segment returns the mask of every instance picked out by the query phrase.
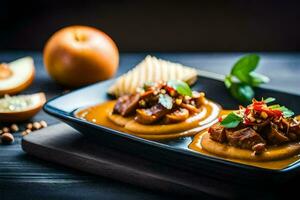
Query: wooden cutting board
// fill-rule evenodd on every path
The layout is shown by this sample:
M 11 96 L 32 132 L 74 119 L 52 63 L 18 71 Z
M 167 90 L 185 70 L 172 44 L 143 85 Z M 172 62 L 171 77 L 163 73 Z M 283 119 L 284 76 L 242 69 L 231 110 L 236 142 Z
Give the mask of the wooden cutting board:
M 22 147 L 24 151 L 39 158 L 90 173 L 111 178 L 136 185 L 151 189 L 160 190 L 173 193 L 177 193 L 187 195 L 194 195 L 206 193 L 226 197 L 236 196 L 238 189 L 227 184 L 213 180 L 207 177 L 203 177 L 195 176 L 186 171 L 172 168 L 166 165 L 152 162 L 126 154 L 122 152 L 98 145 L 97 142 L 85 137 L 72 128 L 65 124 L 61 123 L 35 132 L 24 137 L 22 141 Z

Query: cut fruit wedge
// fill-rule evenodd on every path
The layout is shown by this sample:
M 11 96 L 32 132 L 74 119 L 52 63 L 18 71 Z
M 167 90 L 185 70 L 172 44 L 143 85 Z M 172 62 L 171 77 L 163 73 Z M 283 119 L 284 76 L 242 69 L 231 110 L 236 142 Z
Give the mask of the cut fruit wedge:
M 6 94 L 12 95 L 20 92 L 27 88 L 32 82 L 34 78 L 35 71 L 33 59 L 30 57 L 25 57 L 20 59 L 19 59 L 7 64 L 0 64 L 0 96 L 2 96 Z
M 6 95 L 5 96 L 5 97 L 0 99 L 0 122 L 15 122 L 24 121 L 34 116 L 42 107 L 46 101 L 46 98 L 44 93 L 34 93 L 36 94 L 12 96 Z

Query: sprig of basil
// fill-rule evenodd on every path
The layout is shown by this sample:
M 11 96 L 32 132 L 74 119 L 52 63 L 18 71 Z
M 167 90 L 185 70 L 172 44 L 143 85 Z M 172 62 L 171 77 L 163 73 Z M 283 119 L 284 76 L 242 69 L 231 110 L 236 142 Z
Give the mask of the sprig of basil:
M 225 77 L 224 82 L 225 85 L 229 90 L 232 96 L 239 101 L 244 104 L 250 103 L 252 99 L 253 99 L 255 95 L 253 87 L 256 87 L 262 84 L 269 82 L 269 78 L 267 76 L 254 72 L 258 65 L 260 60 L 259 56 L 255 54 L 251 54 L 244 56 L 237 61 L 234 65 L 232 69 L 230 74 Z
M 292 117 L 294 114 L 294 112 L 284 106 L 279 106 L 281 107 L 277 108 L 278 110 L 282 111 L 283 115 L 285 118 Z
M 173 105 L 173 101 L 171 97 L 167 94 L 160 94 L 159 97 L 159 103 L 166 108 L 170 110 L 171 108 L 172 110 Z
M 234 65 L 231 71 L 231 75 L 233 75 L 237 77 L 240 81 L 246 83 L 251 84 L 252 80 L 250 73 L 251 72 L 255 70 L 259 62 L 260 58 L 258 55 L 254 54 L 249 54 L 251 55 L 247 55 L 238 60 Z
M 243 118 L 239 116 L 233 112 L 230 113 L 222 120 L 220 124 L 226 128 L 233 128 L 237 127 L 240 123 L 241 122 L 243 121 Z
M 255 94 L 253 88 L 250 86 L 246 84 L 242 83 L 232 83 L 232 84 L 230 88 L 230 92 L 232 96 L 240 102 L 244 104 L 246 104 L 250 102 L 254 97 Z
M 264 103 L 268 104 L 269 103 L 274 102 L 276 99 L 272 97 L 267 97 L 269 98 L 263 99 Z M 276 104 L 275 106 L 277 106 Z
M 192 96 L 192 91 L 188 84 L 186 82 L 178 80 L 169 80 L 167 83 L 168 86 L 173 88 L 180 94 L 186 96 Z

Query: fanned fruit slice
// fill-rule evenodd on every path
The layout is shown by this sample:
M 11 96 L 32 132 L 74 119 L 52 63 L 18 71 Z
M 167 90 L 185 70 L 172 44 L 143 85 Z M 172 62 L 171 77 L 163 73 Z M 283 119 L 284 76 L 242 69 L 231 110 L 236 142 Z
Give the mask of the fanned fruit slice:
M 42 107 L 46 101 L 46 98 L 44 93 L 34 93 L 36 94 L 24 95 L 12 96 L 6 95 L 2 98 L 0 100 L 0 121 L 3 122 L 13 122 L 24 121 L 34 116 Z
M 33 59 L 30 57 L 25 57 L 14 61 L 10 63 L 4 63 L 0 64 L 0 96 L 2 96 L 6 94 L 12 95 L 20 92 L 28 87 L 32 82 L 34 78 L 35 71 Z

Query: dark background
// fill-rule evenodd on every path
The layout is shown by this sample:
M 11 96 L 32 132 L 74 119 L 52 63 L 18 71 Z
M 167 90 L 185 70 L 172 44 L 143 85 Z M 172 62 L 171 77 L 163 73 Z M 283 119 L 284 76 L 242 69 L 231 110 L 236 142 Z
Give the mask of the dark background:
M 272 51 L 300 51 L 300 1 L 253 0 L 185 1 L 152 1 L 114 0 L 110 1 L 82 0 L 43 0 L 39 1 L 29 0 L 24 1 L 10 0 L 0 0 L 0 50 L 42 50 L 47 38 L 56 31 L 65 26 L 78 24 L 94 26 L 109 34 L 116 42 L 121 52 L 154 51 Z

